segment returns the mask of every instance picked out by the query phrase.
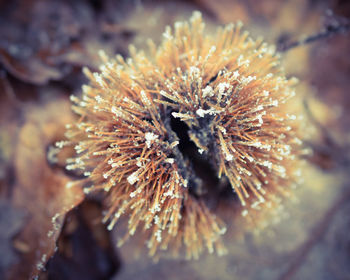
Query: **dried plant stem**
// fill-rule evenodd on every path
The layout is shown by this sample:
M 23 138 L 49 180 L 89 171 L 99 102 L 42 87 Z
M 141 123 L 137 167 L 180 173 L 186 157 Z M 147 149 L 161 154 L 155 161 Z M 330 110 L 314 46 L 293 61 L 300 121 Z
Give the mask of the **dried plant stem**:
M 342 19 L 342 22 L 339 21 L 335 19 L 335 20 L 325 25 L 325 26 L 320 32 L 301 38 L 298 40 L 290 42 L 283 42 L 278 46 L 278 50 L 282 52 L 286 52 L 294 48 L 315 42 L 324 39 L 326 39 L 338 34 L 342 34 L 347 33 L 350 29 L 350 21 L 346 19 Z

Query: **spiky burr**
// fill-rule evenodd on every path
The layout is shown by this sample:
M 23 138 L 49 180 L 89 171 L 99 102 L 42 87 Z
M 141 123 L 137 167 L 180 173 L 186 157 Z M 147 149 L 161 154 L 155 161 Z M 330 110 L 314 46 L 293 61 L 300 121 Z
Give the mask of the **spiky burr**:
M 176 254 L 184 247 L 187 258 L 197 258 L 205 247 L 210 252 L 216 251 L 220 254 L 226 252 L 220 237 L 227 230 L 224 222 L 216 216 L 207 199 L 209 193 L 212 197 L 227 181 L 239 200 L 242 208 L 242 215 L 247 216 L 251 212 L 280 203 L 282 197 L 288 195 L 291 185 L 295 183 L 298 151 L 300 144 L 298 133 L 300 122 L 298 117 L 289 113 L 288 100 L 295 95 L 293 87 L 297 79 L 287 79 L 279 63 L 280 59 L 273 46 L 269 46 L 260 39 L 256 40 L 249 38 L 247 32 L 241 32 L 242 23 L 231 24 L 217 30 L 214 35 L 207 34 L 200 13 L 195 11 L 189 22 L 176 22 L 173 30 L 167 26 L 161 45 L 157 47 L 150 41 L 147 53 L 130 46 L 130 58 L 124 60 L 119 54 L 112 60 L 102 53 L 103 64 L 98 74 L 83 69 L 90 82 L 83 86 L 82 98 L 72 97 L 74 111 L 80 116 L 78 122 L 68 126 L 67 136 L 69 140 L 58 144 L 74 145 L 77 155 L 68 160 L 67 170 L 81 170 L 87 178 L 84 182 L 92 182 L 87 191 L 105 190 L 109 208 L 105 217 L 111 230 L 122 215 L 128 217 L 128 233 L 120 242 L 125 241 L 139 229 L 145 232 L 151 255 L 168 248 Z M 201 173 L 206 172 L 197 167 L 195 162 L 207 162 L 218 184 L 210 184 Z

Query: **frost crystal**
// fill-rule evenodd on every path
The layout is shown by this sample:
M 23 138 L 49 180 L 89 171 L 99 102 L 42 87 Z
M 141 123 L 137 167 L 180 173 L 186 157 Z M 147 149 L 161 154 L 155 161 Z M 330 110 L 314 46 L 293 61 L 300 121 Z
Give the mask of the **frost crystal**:
M 211 86 L 207 86 L 203 89 L 202 94 L 203 98 L 211 97 L 214 96 L 214 92 L 212 87 Z
M 129 184 L 133 185 L 134 184 L 138 181 L 139 181 L 138 175 L 138 171 L 136 171 L 127 177 L 127 182 L 128 180 Z
M 149 132 L 148 131 L 145 135 L 146 143 L 147 147 L 150 148 L 152 143 L 159 138 L 159 136 L 154 134 L 155 133 Z

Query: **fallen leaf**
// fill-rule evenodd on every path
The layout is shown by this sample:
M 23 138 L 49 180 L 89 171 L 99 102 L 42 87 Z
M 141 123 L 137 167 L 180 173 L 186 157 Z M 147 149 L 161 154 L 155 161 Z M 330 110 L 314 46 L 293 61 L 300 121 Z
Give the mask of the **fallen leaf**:
M 0 249 L 1 253 L 0 260 L 0 275 L 5 275 L 5 273 L 9 267 L 18 261 L 15 251 L 12 245 L 12 239 L 19 231 L 22 228 L 25 216 L 23 212 L 17 209 L 13 208 L 11 204 L 7 201 L 2 199 L 0 202 Z
M 109 279 L 118 271 L 120 264 L 118 257 L 113 250 L 114 246 L 111 242 L 110 237 L 110 233 L 102 222 L 102 210 L 101 204 L 95 200 L 86 199 L 82 204 L 67 215 L 65 223 L 57 243 L 58 249 L 47 265 L 47 271 L 40 274 L 40 279 L 62 279 L 71 280 L 82 279 L 86 280 L 105 279 Z
M 20 130 L 15 155 L 15 172 L 17 180 L 14 189 L 12 202 L 14 206 L 24 211 L 27 217 L 24 228 L 15 240 L 16 243 L 22 244 L 21 248 L 27 248 L 20 253 L 20 262 L 12 268 L 8 279 L 26 279 L 35 277 L 44 267 L 46 263 L 56 249 L 56 241 L 59 235 L 65 215 L 69 211 L 81 202 L 83 198 L 83 191 L 78 187 L 68 187 L 71 180 L 62 170 L 57 170 L 50 166 L 47 157 L 47 151 L 48 147 L 63 137 L 64 125 L 72 120 L 69 103 L 63 99 L 57 99 L 41 105 L 28 105 L 25 115 L 25 122 Z

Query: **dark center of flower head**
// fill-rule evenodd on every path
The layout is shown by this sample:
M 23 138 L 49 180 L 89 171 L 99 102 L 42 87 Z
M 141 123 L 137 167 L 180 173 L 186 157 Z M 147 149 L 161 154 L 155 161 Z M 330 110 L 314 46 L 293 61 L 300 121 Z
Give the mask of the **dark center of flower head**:
M 205 246 L 210 253 L 215 250 L 220 254 L 224 252 L 220 237 L 225 231 L 225 224 L 215 214 L 215 205 L 222 197 L 229 198 L 235 206 L 240 205 L 242 216 L 258 213 L 281 202 L 280 198 L 289 194 L 288 188 L 294 181 L 297 160 L 295 154 L 298 145 L 296 116 L 290 113 L 286 103 L 293 95 L 292 85 L 296 82 L 285 78 L 272 48 L 261 42 L 246 38 L 249 34 L 240 32 L 241 24 L 227 26 L 219 30 L 215 36 L 208 36 L 204 31 L 204 25 L 199 13 L 194 13 L 189 23 L 176 23 L 174 33 L 167 27 L 162 45 L 157 48 L 151 44 L 151 58 L 131 47 L 131 58 L 126 61 L 119 56 L 113 61 L 102 55 L 105 63 L 101 68 L 101 74 L 85 71 L 91 82 L 89 86 L 84 86 L 82 100 L 73 97 L 75 112 L 81 116 L 78 123 L 69 127 L 67 134 L 78 155 L 68 161 L 67 170 L 81 169 L 93 185 L 90 190 L 106 190 L 109 206 L 105 219 L 111 229 L 121 216 L 129 216 L 128 231 L 123 241 L 134 234 L 139 227 L 148 234 L 147 245 L 152 256 L 159 250 L 184 247 L 188 258 L 197 258 Z
M 232 199 L 235 195 L 226 178 L 218 179 L 217 149 L 214 138 L 210 130 L 214 118 L 210 116 L 200 119 L 198 127 L 194 126 L 190 129 L 186 123 L 172 116 L 170 111 L 167 115 L 168 120 L 164 123 L 171 123 L 167 127 L 170 135 L 180 142 L 176 148 L 175 146 L 173 155 L 179 167 L 179 171 L 182 176 L 188 180 L 188 189 L 190 194 L 198 198 L 202 197 L 206 199 L 207 203 L 219 203 L 220 197 L 225 198 L 229 197 Z

